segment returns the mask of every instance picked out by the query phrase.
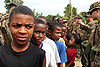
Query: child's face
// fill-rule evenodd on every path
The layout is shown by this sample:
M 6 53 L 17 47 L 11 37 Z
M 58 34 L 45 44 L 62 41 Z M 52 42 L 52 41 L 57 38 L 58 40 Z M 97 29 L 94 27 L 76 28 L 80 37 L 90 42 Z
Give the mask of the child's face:
M 47 29 L 46 25 L 42 24 L 36 24 L 35 26 L 33 35 L 32 40 L 34 40 L 37 46 L 39 46 L 42 42 L 44 39 L 46 35 L 46 27 Z
M 63 38 L 66 34 L 66 27 L 62 27 L 62 36 Z
M 73 37 L 69 40 L 69 44 L 67 45 L 75 45 L 75 39 Z
M 34 18 L 32 16 L 21 14 L 14 14 L 12 17 L 11 22 L 10 20 L 9 27 L 13 38 L 13 42 L 17 44 L 24 45 L 28 43 L 30 38 L 31 38 L 33 33 L 34 27 Z
M 58 39 L 59 41 L 60 36 L 61 38 L 62 28 L 58 26 L 55 26 L 55 29 L 52 31 L 50 31 L 50 35 L 51 39 L 55 41 L 55 43 Z

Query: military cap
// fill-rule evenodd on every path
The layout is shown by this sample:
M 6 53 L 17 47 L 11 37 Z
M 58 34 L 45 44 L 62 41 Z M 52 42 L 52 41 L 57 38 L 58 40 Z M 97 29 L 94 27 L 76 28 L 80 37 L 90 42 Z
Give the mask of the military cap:
M 89 13 L 91 14 L 95 9 L 100 9 L 100 2 L 96 2 L 92 4 L 91 3 L 90 8 L 88 12 Z
M 83 16 L 86 17 L 91 17 L 91 16 L 88 12 Z

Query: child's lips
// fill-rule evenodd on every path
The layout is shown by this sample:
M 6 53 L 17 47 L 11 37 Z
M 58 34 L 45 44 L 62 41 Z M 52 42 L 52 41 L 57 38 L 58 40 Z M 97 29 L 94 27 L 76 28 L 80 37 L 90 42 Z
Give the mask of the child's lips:
M 26 41 L 28 39 L 25 37 L 18 37 L 18 40 L 22 41 Z

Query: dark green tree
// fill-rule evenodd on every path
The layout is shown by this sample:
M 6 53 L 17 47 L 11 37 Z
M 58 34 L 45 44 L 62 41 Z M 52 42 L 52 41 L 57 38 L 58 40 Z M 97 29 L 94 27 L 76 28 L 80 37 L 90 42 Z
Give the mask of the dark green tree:
M 36 19 L 38 16 L 43 16 L 43 13 L 36 12 L 34 8 L 33 12 Z
M 53 16 L 54 15 L 50 15 L 46 16 L 47 21 L 51 21 Z
M 69 4 L 65 7 L 64 16 L 65 17 L 68 19 L 66 20 L 70 20 L 71 10 L 71 5 Z M 72 18 L 76 16 L 77 14 L 77 8 L 73 7 L 72 8 Z
M 56 16 L 58 18 L 62 18 L 58 12 Z
M 73 7 L 72 12 L 72 17 L 75 17 L 77 14 L 77 8 Z
M 80 12 L 79 15 L 81 16 L 85 16 L 86 14 L 86 12 L 84 11 L 82 12 Z
M 7 8 L 10 3 L 13 3 L 17 5 L 22 5 L 24 2 L 21 0 L 6 0 L 4 1 L 5 5 L 6 10 L 7 9 L 6 13 L 9 13 L 9 9 Z

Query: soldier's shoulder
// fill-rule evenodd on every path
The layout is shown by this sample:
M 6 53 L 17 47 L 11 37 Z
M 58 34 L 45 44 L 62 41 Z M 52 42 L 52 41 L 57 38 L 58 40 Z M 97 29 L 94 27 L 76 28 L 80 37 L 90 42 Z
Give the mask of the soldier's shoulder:
M 10 14 L 4 13 L 0 13 L 0 16 L 5 16 Z
M 0 18 L 10 17 L 9 16 L 9 14 L 5 13 L 0 13 Z
M 9 14 L 5 13 L 0 13 L 0 20 L 1 22 L 6 19 L 9 18 Z

